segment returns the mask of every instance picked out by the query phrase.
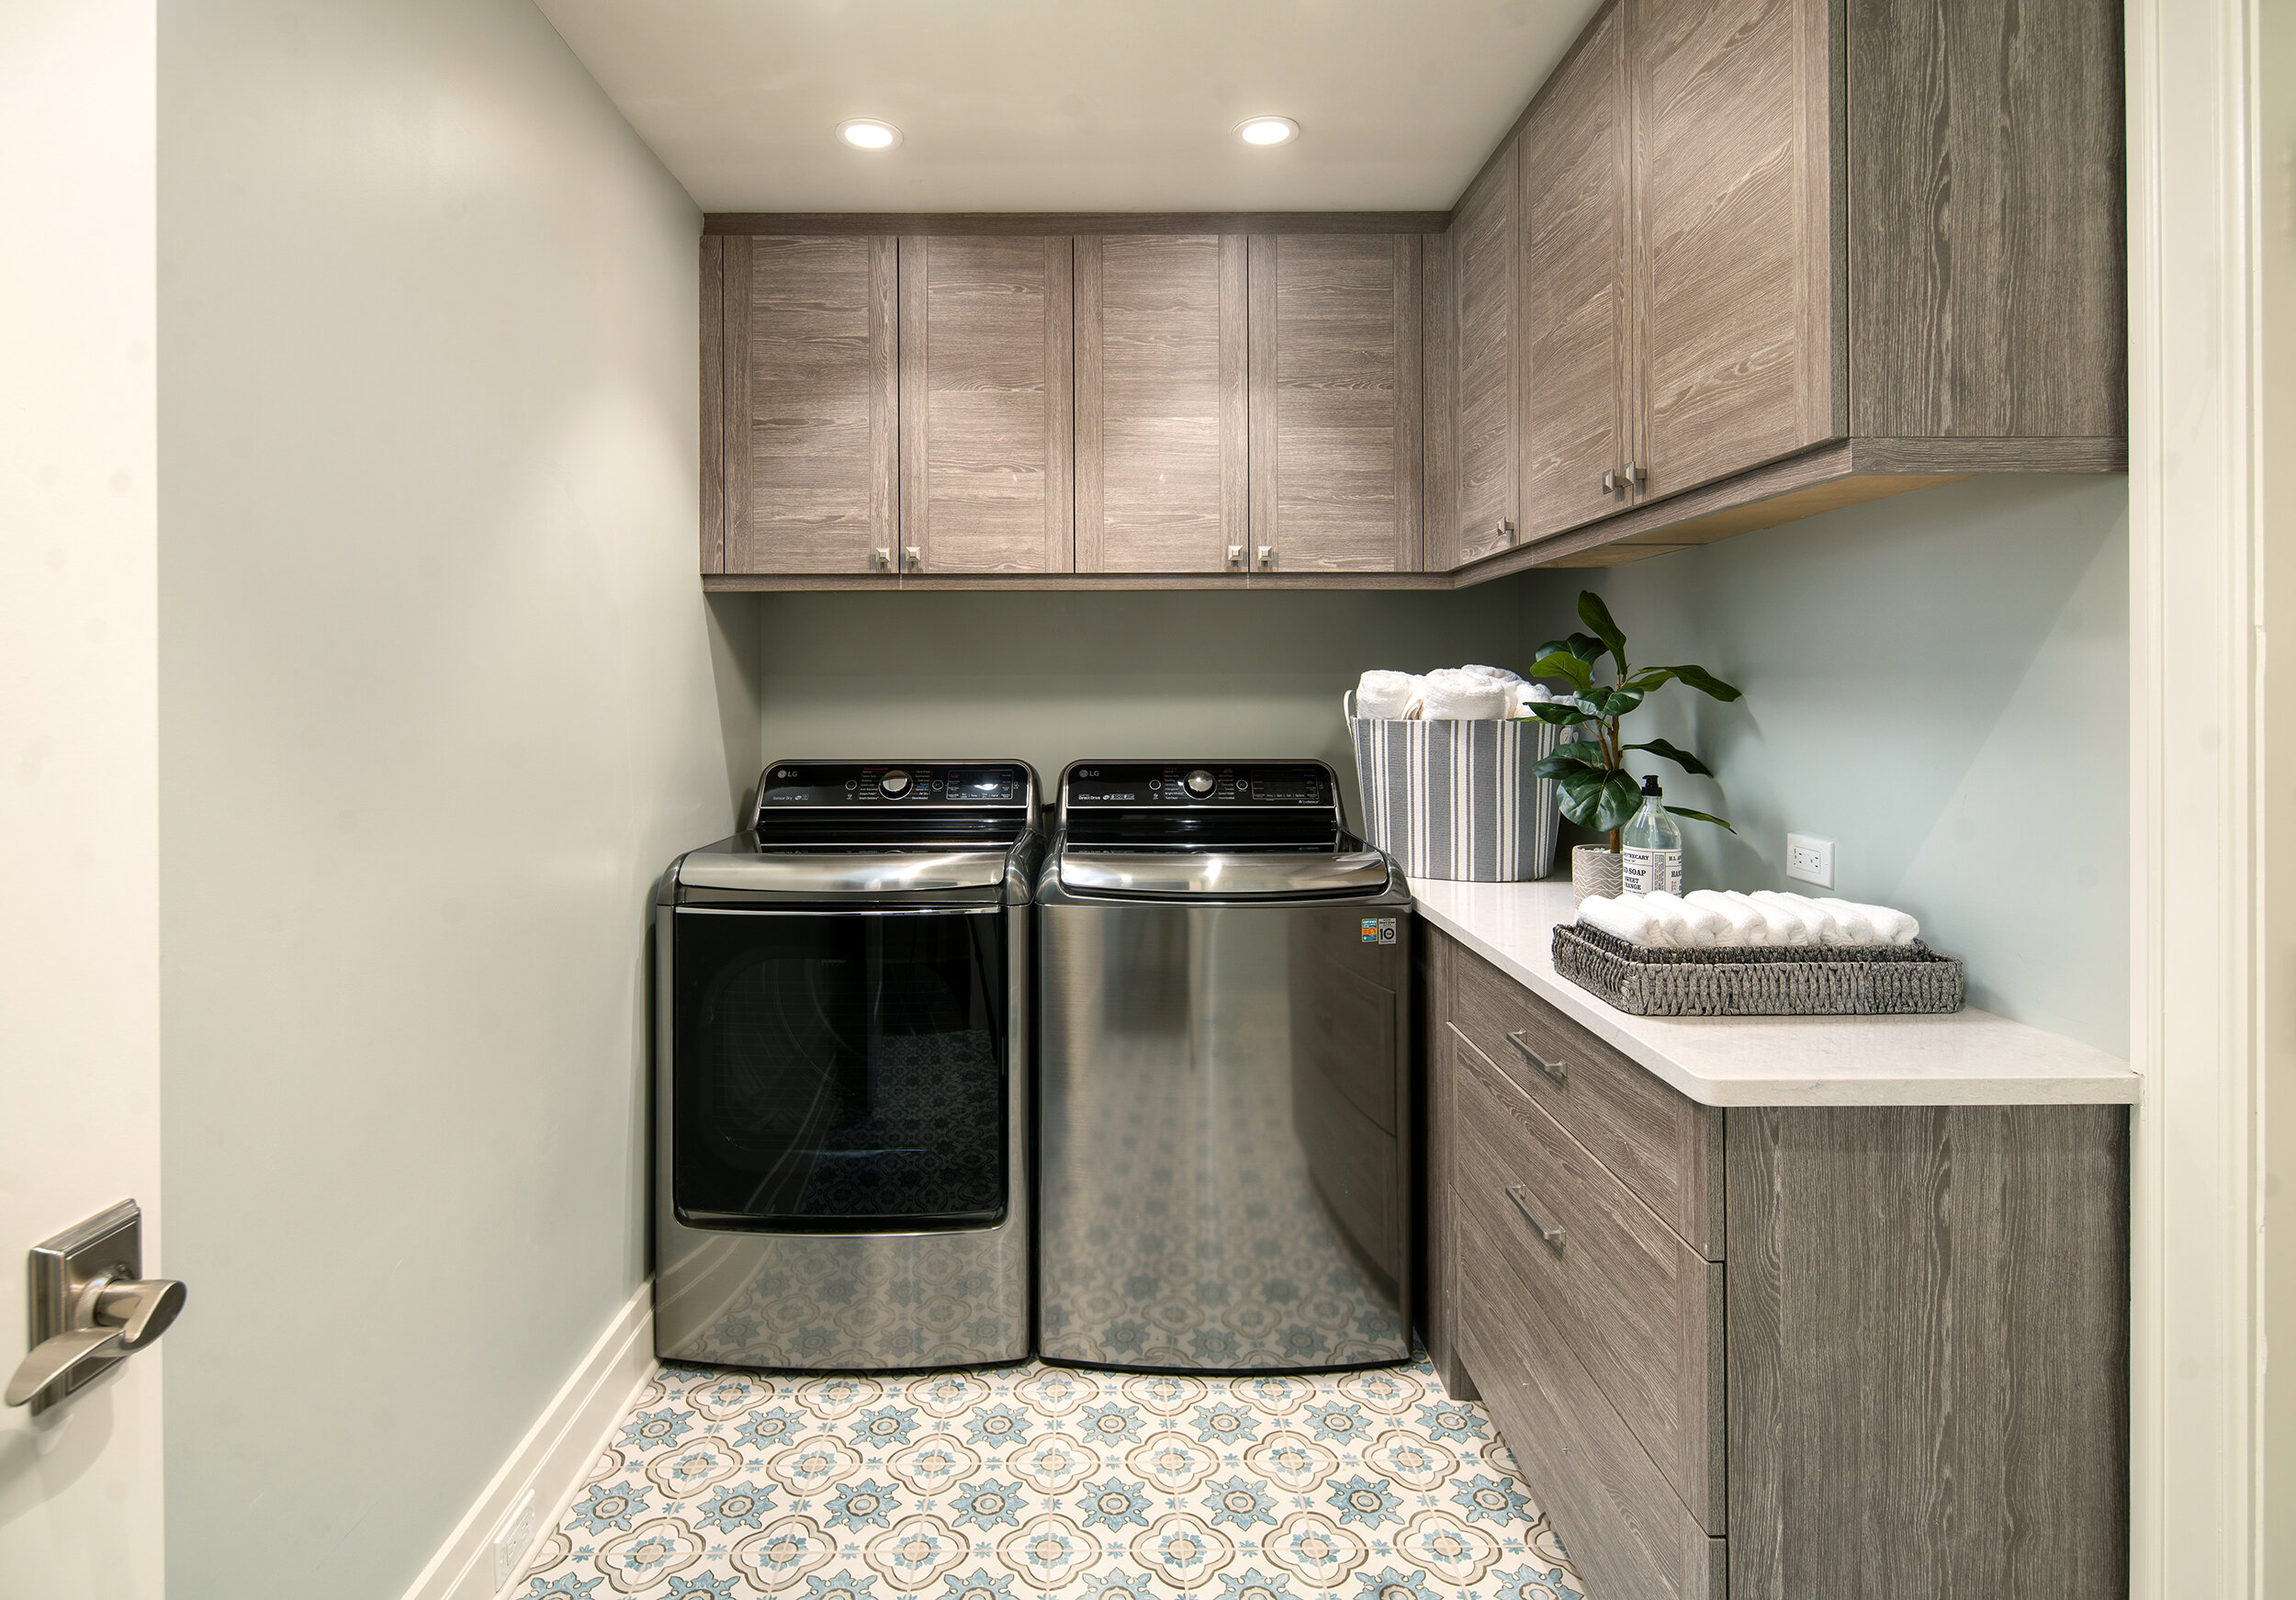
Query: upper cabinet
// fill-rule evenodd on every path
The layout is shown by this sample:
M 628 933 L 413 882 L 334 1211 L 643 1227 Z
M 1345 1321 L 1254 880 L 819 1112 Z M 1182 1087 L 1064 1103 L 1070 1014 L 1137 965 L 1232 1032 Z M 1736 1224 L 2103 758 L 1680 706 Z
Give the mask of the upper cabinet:
M 703 463 L 704 497 L 722 488 L 722 510 L 714 538 L 706 516 L 703 555 L 704 572 L 806 574 L 891 574 L 895 530 L 895 241 L 883 237 L 735 237 L 704 241 L 704 310 L 722 306 L 722 372 L 710 373 L 710 339 L 704 339 L 705 405 L 715 395 L 723 416 L 715 442 L 705 425 L 703 448 L 723 454 Z
M 1243 235 L 1089 235 L 1076 240 L 1076 434 L 1075 569 L 1080 572 L 1200 573 L 1244 569 L 1247 553 L 1246 355 L 1246 242 Z
M 1251 563 L 1255 570 L 1297 574 L 1410 571 L 1417 568 L 1420 494 L 1421 240 L 1413 234 L 1255 235 L 1248 248 Z
M 1525 414 L 1521 463 L 1521 536 L 1534 540 L 1617 509 L 1624 470 L 1635 453 L 1629 426 L 1638 386 L 1630 312 L 1630 118 L 1625 19 L 1615 0 L 1597 14 L 1541 93 L 1522 130 L 1514 161 L 1521 172 Z
M 1503 549 L 1512 544 L 1521 514 L 1519 461 L 1524 443 L 1526 351 L 1520 334 L 1525 281 L 1517 175 L 1518 143 L 1511 140 L 1490 163 L 1457 207 L 1433 276 L 1440 279 L 1433 292 L 1446 299 L 1453 314 L 1429 318 L 1426 373 L 1431 408 L 1430 433 L 1447 432 L 1449 481 L 1431 485 L 1425 536 L 1429 554 L 1445 568 Z
M 1630 295 L 1637 336 L 1633 421 L 1636 498 L 1674 494 L 1845 434 L 1846 406 L 1837 404 L 1829 0 L 1625 0 L 1634 120 L 1635 247 Z
M 901 563 L 904 573 L 998 574 L 1064 572 L 1073 569 L 1073 242 L 1066 237 L 906 237 L 900 242 L 899 457 Z

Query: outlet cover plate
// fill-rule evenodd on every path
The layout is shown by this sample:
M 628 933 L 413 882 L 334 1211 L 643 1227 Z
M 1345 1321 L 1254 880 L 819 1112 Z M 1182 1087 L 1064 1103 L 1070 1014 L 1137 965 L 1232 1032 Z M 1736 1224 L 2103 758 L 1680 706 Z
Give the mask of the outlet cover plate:
M 499 1594 L 512 1584 L 522 1573 L 525 1558 L 534 1542 L 536 1531 L 536 1511 L 535 1492 L 529 1488 L 499 1527 L 494 1542 L 495 1591 Z
M 1834 886 L 1834 841 L 1803 835 L 1788 833 L 1786 872 L 1787 877 L 1830 889 Z

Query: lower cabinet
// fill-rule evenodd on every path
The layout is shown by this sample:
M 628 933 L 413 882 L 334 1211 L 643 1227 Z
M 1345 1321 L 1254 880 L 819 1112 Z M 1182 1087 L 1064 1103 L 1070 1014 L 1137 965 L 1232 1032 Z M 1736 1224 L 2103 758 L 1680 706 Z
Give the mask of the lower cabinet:
M 1631 1063 L 1463 947 L 1426 930 L 1427 1344 L 1454 1394 L 1479 1393 L 1593 1595 L 1791 1600 L 1813 1596 L 2110 1596 L 2127 1592 L 2127 1139 L 2125 1109 L 2107 1106 L 1712 1108 L 1695 1105 L 1645 1073 L 1627 1093 Z M 1507 1040 L 1516 1061 L 1488 1054 L 1477 1040 Z

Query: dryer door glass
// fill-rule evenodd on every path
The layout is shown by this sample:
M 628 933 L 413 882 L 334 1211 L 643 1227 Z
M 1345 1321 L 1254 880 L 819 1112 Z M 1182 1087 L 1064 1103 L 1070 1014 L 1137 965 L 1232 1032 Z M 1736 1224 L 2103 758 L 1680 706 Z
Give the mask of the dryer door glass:
M 1007 1123 L 1005 912 L 885 913 L 775 913 L 680 908 L 674 925 L 673 1195 L 680 1221 L 695 1227 L 840 1232 L 993 1225 L 1006 1210 Z

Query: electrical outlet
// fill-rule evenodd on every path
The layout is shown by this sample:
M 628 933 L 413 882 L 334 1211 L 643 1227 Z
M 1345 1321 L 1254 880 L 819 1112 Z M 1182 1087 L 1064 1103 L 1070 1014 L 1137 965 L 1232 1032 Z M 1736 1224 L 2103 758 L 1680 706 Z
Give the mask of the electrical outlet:
M 536 1529 L 536 1509 L 534 1491 L 529 1489 L 500 1527 L 494 1539 L 494 1588 L 498 1594 L 511 1584 L 522 1572 L 524 1560 L 535 1539 Z
M 1786 876 L 1830 889 L 1834 885 L 1834 841 L 1789 833 L 1787 837 Z

